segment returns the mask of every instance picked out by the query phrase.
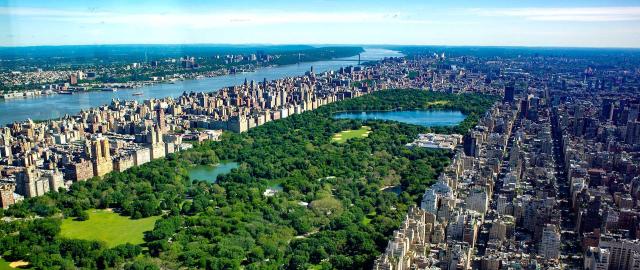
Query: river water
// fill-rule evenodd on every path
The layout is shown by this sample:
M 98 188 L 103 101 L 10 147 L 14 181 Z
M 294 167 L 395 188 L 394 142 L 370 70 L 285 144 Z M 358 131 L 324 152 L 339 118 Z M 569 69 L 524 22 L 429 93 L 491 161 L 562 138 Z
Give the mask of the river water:
M 303 63 L 283 66 L 260 68 L 254 72 L 221 76 L 194 80 L 177 81 L 173 84 L 164 83 L 133 89 L 125 89 L 114 92 L 101 92 L 79 93 L 72 95 L 53 95 L 28 98 L 4 100 L 0 99 L 0 126 L 17 121 L 21 121 L 29 118 L 35 120 L 42 120 L 62 117 L 66 114 L 76 114 L 82 109 L 86 109 L 110 103 L 112 99 L 131 100 L 143 100 L 152 98 L 177 97 L 186 91 L 207 92 L 216 91 L 224 87 L 242 84 L 245 79 L 260 82 L 264 79 L 270 80 L 303 75 L 312 65 L 316 73 L 330 70 L 334 70 L 351 65 L 357 65 L 357 56 L 335 60 Z M 394 57 L 403 56 L 399 52 L 385 49 L 365 48 L 365 52 L 360 55 L 362 60 L 377 60 L 387 57 Z M 141 96 L 131 96 L 135 92 L 142 92 Z

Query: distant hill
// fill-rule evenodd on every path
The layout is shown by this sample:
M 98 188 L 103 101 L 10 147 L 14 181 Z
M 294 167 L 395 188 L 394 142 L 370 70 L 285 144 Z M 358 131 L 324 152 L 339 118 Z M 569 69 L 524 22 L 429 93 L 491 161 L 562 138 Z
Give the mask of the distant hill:
M 10 47 L 0 47 L 0 58 L 4 59 L 62 57 L 67 58 L 121 57 L 144 57 L 146 52 L 148 58 L 176 57 L 187 55 L 194 56 L 238 53 L 236 54 L 250 53 L 254 53 L 259 50 L 269 53 L 310 49 L 315 47 L 307 45 L 253 45 L 195 44 L 159 45 L 133 45 L 82 45 L 48 46 Z
M 626 48 L 593 48 L 571 47 L 529 47 L 507 46 L 439 46 L 435 45 L 431 46 L 417 46 L 390 45 L 383 48 L 398 50 L 408 55 L 431 53 L 440 53 L 444 52 L 449 56 L 493 56 L 498 57 L 527 56 L 555 56 L 576 57 L 587 56 L 592 57 L 594 56 L 609 57 L 631 56 L 640 57 L 640 49 Z

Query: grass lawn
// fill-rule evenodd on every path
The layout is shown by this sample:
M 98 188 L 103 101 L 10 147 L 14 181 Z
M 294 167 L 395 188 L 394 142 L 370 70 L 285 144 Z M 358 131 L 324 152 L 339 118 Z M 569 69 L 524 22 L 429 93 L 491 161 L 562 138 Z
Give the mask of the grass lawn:
M 364 138 L 368 136 L 371 131 L 371 128 L 367 126 L 362 126 L 362 127 L 356 130 L 348 130 L 340 132 L 336 134 L 332 137 L 332 142 L 343 143 L 350 139 L 355 138 Z
M 0 270 L 12 270 L 15 268 L 12 268 L 9 266 L 9 262 L 8 262 L 2 258 L 0 258 Z
M 66 238 L 92 240 L 103 242 L 109 247 L 114 247 L 118 245 L 128 243 L 135 244 L 139 244 L 143 243 L 143 232 L 153 230 L 155 222 L 161 217 L 151 217 L 134 220 L 106 210 L 89 210 L 89 220 L 85 221 L 76 221 L 71 218 L 64 219 L 61 226 L 61 235 Z
M 363 218 L 362 223 L 362 224 L 367 225 L 371 223 L 372 219 L 378 214 L 374 211 L 369 213 Z
M 6 270 L 25 269 L 32 269 L 30 268 L 28 263 L 23 261 L 9 262 L 4 259 L 5 258 L 0 258 L 0 270 Z
M 366 217 L 362 220 L 362 224 L 365 225 L 366 225 L 370 224 L 371 220 L 370 218 Z

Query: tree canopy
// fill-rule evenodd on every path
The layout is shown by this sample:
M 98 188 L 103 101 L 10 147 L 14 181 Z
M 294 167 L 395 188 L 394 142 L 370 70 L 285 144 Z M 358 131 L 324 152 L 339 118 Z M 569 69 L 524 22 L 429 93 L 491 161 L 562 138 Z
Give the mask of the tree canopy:
M 16 204 L 4 212 L 4 216 L 23 217 L 43 216 L 0 224 L 0 255 L 9 259 L 24 259 L 39 268 L 63 269 L 71 267 L 145 269 L 184 267 L 210 269 L 307 269 L 311 267 L 326 269 L 359 269 L 370 268 L 374 259 L 384 249 L 393 230 L 399 226 L 409 206 L 417 202 L 424 191 L 450 161 L 451 151 L 405 147 L 421 132 L 465 133 L 494 101 L 494 97 L 467 94 L 455 95 L 415 90 L 385 90 L 358 98 L 337 102 L 312 111 L 271 122 L 243 133 L 224 133 L 219 141 L 200 142 L 192 149 L 119 173 L 111 173 L 102 178 L 76 183 L 65 193 L 51 193 Z M 60 215 L 84 218 L 79 213 L 92 208 L 111 208 L 133 218 L 164 215 L 145 236 L 147 251 L 141 258 L 140 246 L 126 245 L 108 249 L 102 243 L 60 238 Z M 368 137 L 341 143 L 332 142 L 331 138 L 337 132 L 362 127 L 362 121 L 333 119 L 334 112 L 350 110 L 389 110 L 404 109 L 458 109 L 469 117 L 456 127 L 429 128 L 388 121 L 366 121 L 371 130 Z M 189 168 L 198 164 L 216 163 L 220 160 L 235 160 L 240 167 L 218 177 L 217 183 L 190 180 L 188 174 Z M 264 196 L 263 192 L 276 183 L 283 188 L 273 196 Z M 400 186 L 400 194 L 384 190 L 389 186 Z

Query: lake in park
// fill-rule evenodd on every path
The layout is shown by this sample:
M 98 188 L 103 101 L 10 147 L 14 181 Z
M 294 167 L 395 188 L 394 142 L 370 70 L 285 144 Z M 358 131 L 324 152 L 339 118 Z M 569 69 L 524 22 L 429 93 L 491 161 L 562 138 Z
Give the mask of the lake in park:
M 461 111 L 437 110 L 416 110 L 414 111 L 377 111 L 349 112 L 337 113 L 333 118 L 340 119 L 373 120 L 388 120 L 427 127 L 446 126 L 455 126 L 464 120 L 466 116 Z
M 194 167 L 189 170 L 189 177 L 193 180 L 198 180 L 205 181 L 213 183 L 216 182 L 218 176 L 229 173 L 233 168 L 238 168 L 239 164 L 236 162 L 222 162 L 217 165 L 199 165 Z

